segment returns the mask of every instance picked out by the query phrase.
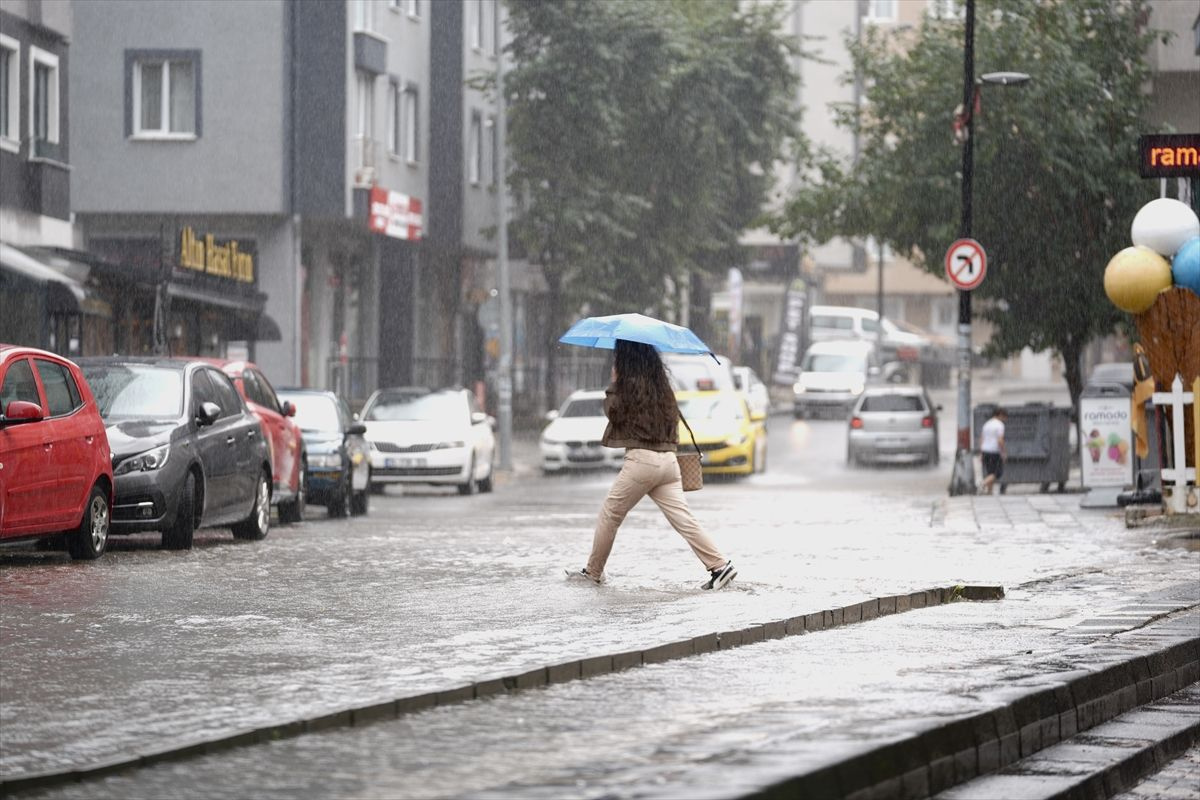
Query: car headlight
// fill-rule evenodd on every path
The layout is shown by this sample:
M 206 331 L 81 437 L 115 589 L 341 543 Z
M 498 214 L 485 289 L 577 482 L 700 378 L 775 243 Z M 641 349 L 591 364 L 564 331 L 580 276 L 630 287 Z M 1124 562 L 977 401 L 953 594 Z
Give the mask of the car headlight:
M 114 476 L 133 472 L 157 470 L 165 464 L 168 458 L 170 449 L 170 445 L 164 445 L 127 458 L 114 468 Z
M 442 442 L 434 444 L 432 448 L 433 450 L 446 449 L 453 449 L 465 447 L 465 441 L 449 441 L 447 442 Z
M 793 390 L 795 394 L 803 394 L 806 390 L 803 384 L 798 382 L 793 385 Z
M 339 453 L 308 455 L 308 462 L 310 467 L 319 468 L 341 468 L 343 465 L 343 456 Z
M 850 387 L 850 392 L 854 395 L 861 395 L 863 392 L 865 387 L 863 382 L 853 382 Z
M 541 439 L 542 444 L 550 446 L 556 446 L 562 444 L 560 441 L 544 436 Z
M 726 446 L 731 447 L 736 447 L 740 446 L 746 442 L 748 438 L 748 434 L 742 433 L 729 438 L 726 443 Z

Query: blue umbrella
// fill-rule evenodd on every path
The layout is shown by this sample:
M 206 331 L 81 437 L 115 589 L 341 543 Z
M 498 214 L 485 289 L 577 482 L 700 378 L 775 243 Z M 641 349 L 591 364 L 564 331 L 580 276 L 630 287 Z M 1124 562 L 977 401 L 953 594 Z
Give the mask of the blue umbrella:
M 613 349 L 618 339 L 649 344 L 661 352 L 700 354 L 711 354 L 711 349 L 688 328 L 635 313 L 584 318 L 576 323 L 558 340 L 564 343 L 603 349 Z

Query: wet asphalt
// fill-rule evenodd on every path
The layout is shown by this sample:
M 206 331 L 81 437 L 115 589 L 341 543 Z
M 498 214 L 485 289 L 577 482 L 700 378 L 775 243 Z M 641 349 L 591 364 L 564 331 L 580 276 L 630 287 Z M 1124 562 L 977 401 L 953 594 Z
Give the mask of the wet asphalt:
M 947 499 L 948 452 L 940 468 L 847 469 L 844 464 L 844 423 L 772 418 L 768 473 L 714 482 L 689 497 L 696 512 L 741 571 L 737 582 L 719 594 L 698 591 L 704 571 L 648 501 L 633 512 L 618 538 L 605 587 L 570 585 L 560 575 L 585 559 L 595 514 L 612 475 L 540 476 L 528 439 L 518 448 L 518 468 L 489 495 L 463 497 L 439 491 L 388 491 L 363 519 L 327 520 L 315 505 L 303 525 L 274 529 L 265 542 L 237 543 L 224 531 L 202 532 L 192 552 L 162 552 L 151 535 L 116 541 L 109 556 L 95 564 L 74 564 L 58 553 L 0 552 L 0 774 L 6 776 L 83 766 L 112 757 L 577 658 L 616 652 L 898 592 L 962 582 L 1001 583 L 1010 589 L 1007 601 L 926 610 L 837 631 L 758 645 L 518 695 L 432 710 L 368 728 L 307 736 L 49 791 L 45 796 L 279 796 L 300 793 L 335 797 L 513 796 L 637 796 L 687 787 L 698 763 L 727 765 L 701 772 L 728 790 L 738 784 L 738 753 L 799 736 L 818 741 L 856 740 L 881 723 L 968 710 L 979 686 L 1005 680 L 1005 669 L 1029 670 L 1029 656 L 1080 644 L 1063 631 L 1152 592 L 1194 586 L 1200 555 L 1160 529 L 1127 530 L 1115 513 L 1079 510 L 1077 495 L 1036 495 Z

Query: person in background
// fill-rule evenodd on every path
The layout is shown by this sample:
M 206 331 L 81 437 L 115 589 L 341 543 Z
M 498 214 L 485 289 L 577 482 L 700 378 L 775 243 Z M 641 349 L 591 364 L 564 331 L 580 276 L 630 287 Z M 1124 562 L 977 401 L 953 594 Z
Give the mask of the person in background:
M 997 407 L 992 416 L 981 428 L 980 446 L 984 476 L 980 491 L 985 494 L 991 494 L 993 485 L 1002 477 L 1004 465 L 1007 457 L 1005 438 L 1007 415 L 1005 408 Z
M 683 493 L 679 467 L 675 455 L 678 439 L 679 410 L 662 361 L 654 346 L 617 339 L 615 346 L 612 384 L 606 391 L 604 410 L 609 422 L 602 438 L 602 445 L 625 449 L 624 463 L 602 506 L 596 526 L 591 554 L 586 567 L 577 571 L 567 570 L 568 578 L 604 582 L 604 570 L 618 529 L 630 510 L 647 494 L 656 503 L 674 529 L 681 535 L 709 572 L 709 579 L 699 587 L 706 590 L 723 588 L 737 575 L 732 562 L 722 555 L 691 512 Z

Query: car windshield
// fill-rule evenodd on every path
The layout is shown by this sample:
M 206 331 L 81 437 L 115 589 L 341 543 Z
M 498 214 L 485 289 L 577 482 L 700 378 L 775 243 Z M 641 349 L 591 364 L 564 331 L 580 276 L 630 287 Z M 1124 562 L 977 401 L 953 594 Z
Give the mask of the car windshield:
M 809 353 L 805 357 L 802 368 L 805 372 L 827 372 L 840 373 L 853 372 L 862 373 L 866 371 L 866 360 L 864 356 L 849 354 L 827 353 Z
M 876 412 L 925 412 L 925 404 L 920 396 L 907 394 L 881 394 L 864 396 L 860 410 L 867 413 Z
M 603 405 L 603 398 L 589 398 L 569 401 L 565 406 L 560 416 L 563 417 L 601 417 L 605 416 Z
M 84 365 L 82 369 L 96 400 L 101 416 L 105 421 L 131 418 L 148 419 L 176 419 L 182 416 L 183 386 L 181 372 L 174 369 L 144 365 L 124 365 Z
M 734 389 L 731 369 L 725 364 L 719 364 L 710 355 L 689 357 L 679 356 L 667 357 L 664 361 L 671 382 L 677 391 L 699 391 Z
M 467 410 L 461 397 L 454 393 L 438 392 L 421 394 L 401 393 L 380 395 L 366 410 L 364 417 L 366 421 L 433 421 L 462 423 L 466 420 Z
M 282 395 L 283 399 L 291 402 L 296 407 L 295 420 L 303 432 L 339 432 L 341 426 L 336 402 L 332 398 L 322 395 L 297 394 L 295 395 Z
M 680 401 L 679 405 L 681 413 L 686 419 L 693 420 L 705 419 L 714 420 L 739 420 L 744 417 L 741 403 L 737 402 L 732 398 L 725 395 L 706 395 Z

